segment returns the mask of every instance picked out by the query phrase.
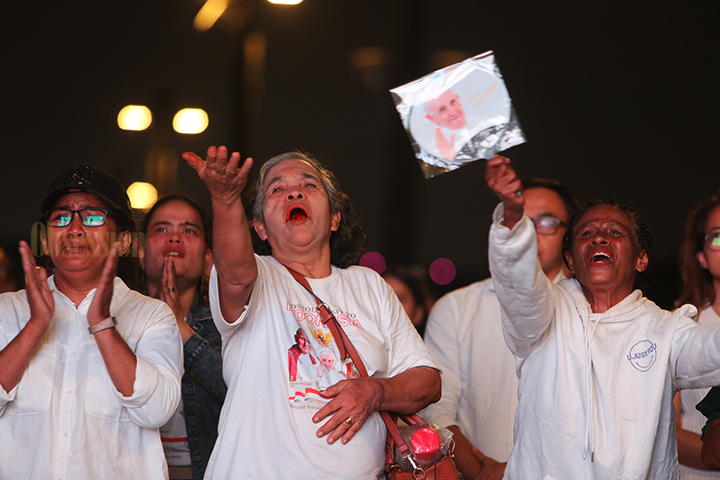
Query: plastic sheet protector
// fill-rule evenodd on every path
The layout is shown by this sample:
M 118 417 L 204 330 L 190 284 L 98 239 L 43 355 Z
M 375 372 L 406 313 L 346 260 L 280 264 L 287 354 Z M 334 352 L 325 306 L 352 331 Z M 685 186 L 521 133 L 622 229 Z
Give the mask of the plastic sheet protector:
M 451 171 L 476 160 L 493 158 L 496 153 L 525 142 L 525 137 L 515 114 L 510 97 L 492 51 L 489 51 L 442 69 L 390 91 L 425 178 L 429 178 Z

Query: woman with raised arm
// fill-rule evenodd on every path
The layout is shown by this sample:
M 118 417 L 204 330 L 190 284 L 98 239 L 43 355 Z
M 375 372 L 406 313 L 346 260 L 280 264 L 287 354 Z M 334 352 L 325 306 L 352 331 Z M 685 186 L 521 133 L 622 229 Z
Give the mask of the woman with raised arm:
M 294 151 L 274 157 L 262 166 L 250 208 L 253 212 L 251 222 L 246 218 L 240 197 L 253 161 L 248 158 L 239 169 L 240 154 L 229 155 L 225 148 L 210 147 L 205 161 L 190 152 L 183 155 L 210 189 L 214 214 L 213 251 L 214 266 L 210 283 L 210 305 L 223 341 L 224 374 L 229 391 L 221 416 L 219 436 L 205 478 L 345 478 L 374 479 L 383 474 L 386 429 L 378 411 L 415 413 L 440 397 L 440 377 L 432 359 L 390 287 L 374 271 L 355 266 L 365 240 L 349 201 L 331 172 L 309 155 Z M 320 320 L 314 297 L 290 274 L 290 268 L 306 278 L 315 295 L 328 305 L 358 352 L 371 377 L 361 379 L 351 359 L 340 355 L 338 340 Z M 257 233 L 261 255 L 254 254 L 250 226 Z
M 554 284 L 544 276 L 537 259 L 535 234 L 532 221 L 525 215 L 522 185 L 506 158 L 497 157 L 487 162 L 486 181 L 502 202 L 495 211 L 490 236 L 489 260 L 496 291 L 503 310 L 503 329 L 506 342 L 518 360 L 519 398 L 514 435 L 516 441 L 505 472 L 505 479 L 678 479 L 677 451 L 673 427 L 673 395 L 677 389 L 711 386 L 720 382 L 720 328 L 700 327 L 691 318 L 698 310 L 687 304 L 672 312 L 662 310 L 633 289 L 638 275 L 646 269 L 651 256 L 652 238 L 643 220 L 630 208 L 612 201 L 589 202 L 571 218 L 563 242 L 564 256 L 573 278 Z
M 700 310 L 696 319 L 699 325 L 720 325 L 720 194 L 715 194 L 701 201 L 688 215 L 685 234 L 680 250 L 680 268 L 683 281 L 683 287 L 678 304 L 691 303 Z M 700 435 L 707 419 L 694 407 L 708 394 L 709 388 L 683 390 L 675 395 L 676 427 L 679 460 L 681 464 L 681 480 L 694 480 L 704 478 L 720 478 L 720 472 L 709 472 L 702 461 L 701 454 L 703 444 Z

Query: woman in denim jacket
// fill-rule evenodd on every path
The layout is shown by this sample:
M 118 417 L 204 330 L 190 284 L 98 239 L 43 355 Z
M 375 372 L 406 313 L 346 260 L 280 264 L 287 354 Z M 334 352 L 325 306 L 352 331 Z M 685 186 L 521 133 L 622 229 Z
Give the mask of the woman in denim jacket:
M 210 221 L 203 209 L 194 200 L 182 195 L 171 195 L 160 199 L 147 214 L 143 222 L 144 243 L 139 250 L 148 295 L 165 301 L 174 312 L 184 345 L 184 374 L 182 378 L 182 401 L 175 414 L 161 432 L 171 479 L 202 479 L 217 436 L 218 419 L 227 390 L 222 374 L 221 339 L 211 316 L 207 295 L 207 275 L 212 263 L 209 239 Z

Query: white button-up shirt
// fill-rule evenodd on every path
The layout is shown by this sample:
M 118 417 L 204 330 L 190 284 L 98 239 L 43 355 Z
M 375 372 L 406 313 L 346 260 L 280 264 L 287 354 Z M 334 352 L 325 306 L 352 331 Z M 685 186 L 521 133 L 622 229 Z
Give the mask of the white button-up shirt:
M 110 313 L 117 318 L 117 329 L 137 358 L 136 376 L 133 394 L 126 398 L 114 387 L 94 337 L 88 333 L 87 312 L 97 290 L 92 290 L 77 307 L 63 294 L 58 291 L 52 276 L 48 281 L 55 303 L 54 315 L 50 326 L 18 385 L 7 393 L 0 385 L 0 479 L 165 479 L 168 474 L 158 429 L 169 419 L 181 398 L 180 381 L 182 373 L 182 342 L 173 314 L 166 304 L 130 290 L 119 278 L 115 278 Z M 25 291 L 0 295 L 0 350 L 4 348 L 24 327 L 31 316 Z

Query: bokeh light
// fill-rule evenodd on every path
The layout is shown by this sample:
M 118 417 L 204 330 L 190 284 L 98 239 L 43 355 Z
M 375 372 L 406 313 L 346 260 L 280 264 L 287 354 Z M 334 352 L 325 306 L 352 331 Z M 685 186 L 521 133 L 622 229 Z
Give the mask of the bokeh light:
M 143 209 L 150 208 L 157 200 L 157 190 L 152 184 L 144 182 L 135 182 L 127 188 L 127 193 L 131 203 L 132 208 L 137 209 Z
M 141 131 L 146 129 L 152 124 L 152 114 L 148 107 L 141 105 L 126 105 L 119 113 L 117 119 L 119 127 L 124 130 L 135 131 Z
M 372 251 L 364 254 L 361 258 L 359 263 L 360 265 L 371 269 L 380 274 L 384 272 L 386 268 L 386 262 L 382 254 Z
M 203 110 L 198 108 L 186 108 L 179 111 L 173 119 L 173 127 L 176 132 L 184 134 L 197 134 L 203 132 L 207 127 L 209 122 L 207 113 Z
M 296 5 L 302 2 L 304 0 L 268 0 L 270 4 L 271 3 L 273 4 L 290 5 Z
M 200 31 L 206 31 L 210 29 L 222 15 L 228 7 L 228 0 L 207 0 L 196 16 L 193 22 L 193 26 Z
M 438 258 L 430 264 L 429 273 L 432 280 L 439 285 L 447 285 L 456 277 L 456 268 L 453 262 L 446 258 Z

